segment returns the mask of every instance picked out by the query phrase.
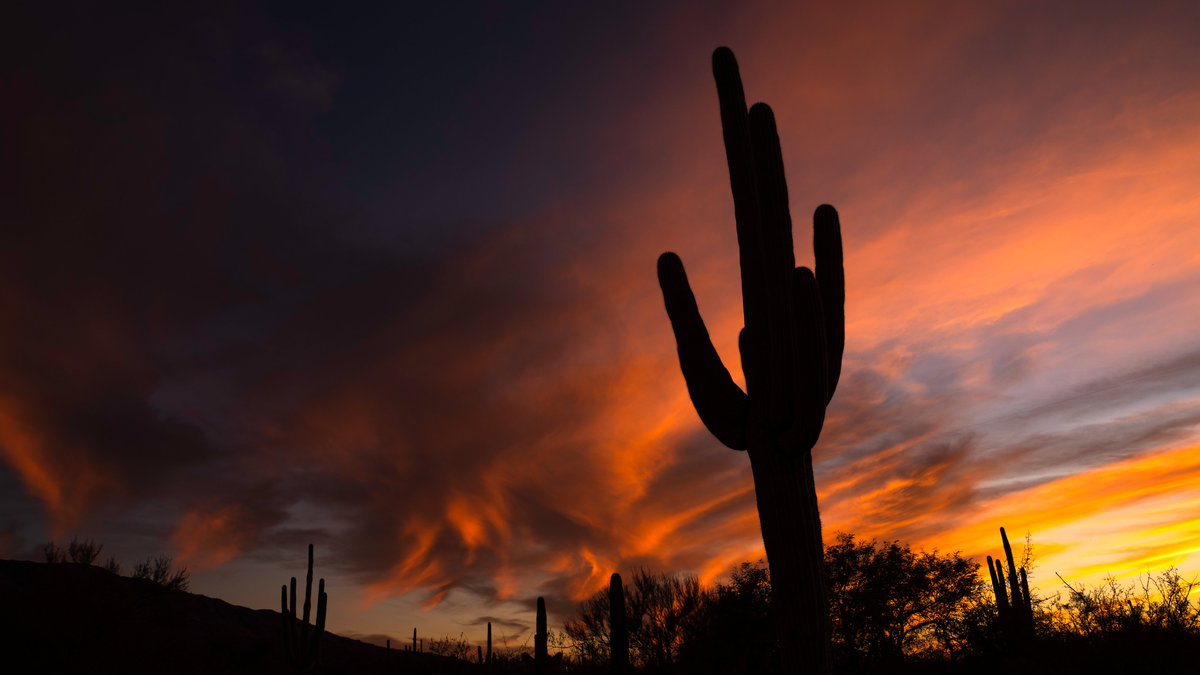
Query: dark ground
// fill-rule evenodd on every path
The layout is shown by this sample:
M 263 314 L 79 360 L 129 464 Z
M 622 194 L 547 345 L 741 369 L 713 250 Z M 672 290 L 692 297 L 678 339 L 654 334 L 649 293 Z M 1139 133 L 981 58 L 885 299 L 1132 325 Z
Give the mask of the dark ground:
M 246 673 L 293 673 L 282 657 L 282 620 L 278 612 L 249 609 L 204 596 L 165 589 L 149 581 L 118 576 L 98 567 L 71 563 L 53 564 L 0 560 L 0 624 L 8 627 L 0 630 L 0 673 L 18 674 L 180 673 Z M 476 670 L 471 664 L 428 654 L 412 654 L 384 648 L 327 633 L 322 640 L 322 673 L 456 673 Z

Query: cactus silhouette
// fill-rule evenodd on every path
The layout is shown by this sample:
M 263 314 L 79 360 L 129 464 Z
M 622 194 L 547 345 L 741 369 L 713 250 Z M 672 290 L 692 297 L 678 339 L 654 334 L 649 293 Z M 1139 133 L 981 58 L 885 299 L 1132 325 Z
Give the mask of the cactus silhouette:
M 536 629 L 535 638 L 534 671 L 540 674 L 548 672 L 549 663 L 548 650 L 548 631 L 546 605 L 544 598 L 539 596 L 536 605 Z
M 308 545 L 308 558 L 302 621 L 297 626 L 297 578 L 292 576 L 290 585 L 283 585 L 281 589 L 282 621 L 285 655 L 288 662 L 300 673 L 315 672 L 320 659 L 320 641 L 325 629 L 327 606 L 327 598 L 324 578 L 319 579 L 317 609 L 314 626 L 310 624 L 311 602 L 313 574 L 313 544 Z
M 1005 569 L 1002 562 L 987 555 L 987 562 L 991 581 L 996 601 L 999 623 L 1005 641 L 1011 645 L 1033 637 L 1033 622 L 1032 603 L 1026 570 L 1016 566 L 1011 546 L 1004 528 L 1000 527 L 1000 533 L 1007 563 L 1007 584 L 1005 577 Z
M 795 265 L 787 190 L 779 141 L 771 108 L 760 102 L 747 110 L 737 63 L 731 50 L 721 47 L 713 53 L 713 69 L 717 87 L 739 246 L 744 324 L 739 340 L 746 391 L 736 385 L 713 346 L 678 255 L 667 251 L 658 260 L 658 276 L 688 392 L 702 422 L 728 448 L 748 451 L 772 585 L 772 608 L 783 669 L 788 673 L 828 673 L 831 669 L 828 605 L 822 567 L 823 548 L 811 453 L 822 429 L 826 409 L 838 382 L 844 345 L 844 278 L 839 218 L 835 208 L 823 204 L 813 213 L 816 272 Z
M 623 675 L 630 671 L 629 650 L 629 637 L 622 580 L 618 573 L 612 573 L 610 580 L 609 596 L 610 652 L 610 670 L 613 675 Z

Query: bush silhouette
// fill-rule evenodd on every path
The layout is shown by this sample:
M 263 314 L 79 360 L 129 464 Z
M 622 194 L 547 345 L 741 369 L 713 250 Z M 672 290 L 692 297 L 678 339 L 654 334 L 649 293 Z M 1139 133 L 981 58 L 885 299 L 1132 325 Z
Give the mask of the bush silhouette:
M 190 585 L 190 575 L 185 568 L 172 570 L 173 559 L 169 556 L 159 555 L 145 560 L 135 565 L 131 577 L 137 579 L 146 579 L 169 590 L 187 591 Z

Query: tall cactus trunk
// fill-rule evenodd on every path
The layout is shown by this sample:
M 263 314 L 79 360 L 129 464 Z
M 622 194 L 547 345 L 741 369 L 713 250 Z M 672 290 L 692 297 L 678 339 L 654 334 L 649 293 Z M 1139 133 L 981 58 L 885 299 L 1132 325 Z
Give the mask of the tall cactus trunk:
M 630 670 L 629 651 L 629 639 L 623 587 L 622 580 L 618 573 L 612 573 L 610 580 L 609 598 L 610 648 L 610 667 L 612 675 L 626 675 Z
M 823 561 L 823 545 L 810 456 L 789 457 L 773 452 L 756 453 L 752 447 L 749 451 L 761 527 L 771 580 L 771 610 L 783 673 L 828 673 L 832 671 L 827 591 Z
M 537 675 L 543 675 L 548 672 L 549 661 L 548 654 L 548 627 L 546 607 L 544 598 L 539 596 L 537 599 L 534 668 Z
M 825 410 L 838 384 L 844 347 L 844 271 L 839 216 L 832 206 L 820 205 L 813 214 L 814 270 L 795 266 L 791 219 L 782 156 L 773 111 L 761 102 L 748 109 L 737 63 L 730 50 L 721 47 L 712 55 L 738 236 L 745 327 L 738 339 L 747 389 L 743 392 L 723 364 L 708 334 L 679 257 L 669 251 L 658 258 L 659 280 L 689 395 L 702 422 L 723 445 L 749 453 L 763 538 L 772 580 L 772 610 L 783 673 L 825 675 L 833 671 L 820 521 L 814 480 L 812 451 L 824 426 Z

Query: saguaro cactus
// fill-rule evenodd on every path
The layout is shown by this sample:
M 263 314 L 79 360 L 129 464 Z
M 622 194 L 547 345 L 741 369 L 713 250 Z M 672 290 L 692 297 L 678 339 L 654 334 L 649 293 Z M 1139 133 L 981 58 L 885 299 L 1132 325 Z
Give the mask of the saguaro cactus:
M 298 673 L 311 673 L 316 669 L 320 656 L 320 640 L 325 628 L 327 601 L 324 578 L 319 579 L 317 609 L 314 627 L 309 624 L 310 617 L 313 574 L 313 544 L 308 545 L 308 558 L 302 621 L 297 625 L 297 578 L 292 576 L 290 585 L 283 585 L 281 589 L 281 603 L 285 657 Z
M 629 670 L 629 639 L 623 587 L 622 580 L 618 573 L 612 573 L 610 580 L 609 596 L 610 650 L 610 666 L 612 675 L 625 675 Z
M 844 278 L 839 216 L 833 207 L 823 204 L 813 213 L 816 272 L 795 265 L 787 190 L 779 142 L 772 110 L 761 102 L 747 110 L 737 63 L 730 49 L 718 48 L 713 57 L 739 244 L 744 323 L 739 339 L 746 393 L 734 382 L 710 340 L 679 257 L 666 252 L 658 260 L 658 277 L 677 344 L 680 364 L 692 402 L 705 426 L 727 447 L 748 452 L 773 590 L 772 606 L 784 673 L 827 673 L 831 670 L 827 593 L 823 577 L 823 545 L 813 472 L 812 450 L 822 429 L 826 409 L 838 382 L 844 345 Z
M 1005 529 L 1001 526 L 1000 533 L 1007 563 L 1007 584 L 1005 577 L 1006 571 L 1001 560 L 993 560 L 991 556 L 986 557 L 996 602 L 999 622 L 1004 639 L 1011 643 L 1019 640 L 1033 638 L 1033 620 L 1032 603 L 1026 570 L 1016 566 L 1013 553 Z
M 544 598 L 539 596 L 537 600 L 535 646 L 534 662 L 535 666 L 535 672 L 541 674 L 548 672 L 549 661 L 548 652 L 548 632 L 546 607 Z
M 493 646 L 492 637 L 492 624 L 489 620 L 487 623 L 487 639 L 486 644 L 487 648 L 486 653 L 486 663 L 492 663 L 492 644 Z

